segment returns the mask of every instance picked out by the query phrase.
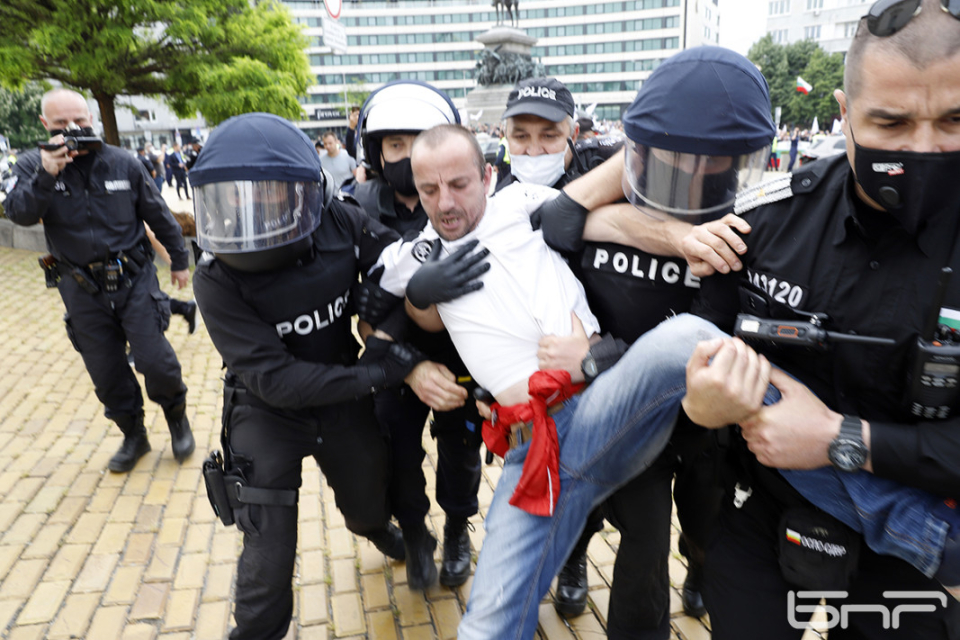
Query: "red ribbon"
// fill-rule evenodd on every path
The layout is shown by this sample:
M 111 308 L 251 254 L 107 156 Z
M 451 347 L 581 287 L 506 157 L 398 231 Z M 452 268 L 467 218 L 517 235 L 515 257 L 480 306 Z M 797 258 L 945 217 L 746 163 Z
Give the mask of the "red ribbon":
M 530 402 L 504 407 L 495 403 L 491 408 L 496 419 L 493 423 L 489 419 L 483 423 L 483 439 L 488 449 L 503 458 L 509 450 L 509 436 L 511 432 L 511 425 L 522 422 L 532 422 L 532 439 L 524 464 L 520 480 L 509 503 L 534 515 L 552 516 L 560 491 L 559 468 L 559 445 L 555 422 L 547 413 L 548 407 L 561 403 L 580 392 L 584 384 L 572 384 L 569 372 L 561 370 L 536 371 L 529 379 Z

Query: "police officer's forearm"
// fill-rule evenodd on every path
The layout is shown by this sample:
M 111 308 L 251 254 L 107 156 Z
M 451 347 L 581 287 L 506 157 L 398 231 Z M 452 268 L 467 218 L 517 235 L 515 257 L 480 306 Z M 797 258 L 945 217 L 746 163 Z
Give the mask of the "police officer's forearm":
M 960 468 L 955 461 L 960 460 L 960 418 L 942 421 L 901 424 L 872 420 L 863 435 L 870 454 L 870 462 L 874 474 L 948 498 L 957 498 L 960 494 Z
M 46 212 L 50 204 L 56 179 L 41 168 L 38 169 L 38 158 L 32 158 L 25 154 L 14 167 L 13 174 L 18 180 L 7 196 L 3 203 L 4 213 L 6 217 L 16 224 L 23 226 L 30 226 L 38 223 Z
M 603 206 L 592 211 L 587 217 L 583 236 L 586 241 L 609 242 L 633 247 L 654 255 L 682 257 L 682 239 L 692 230 L 692 225 L 672 219 L 662 220 L 646 215 L 628 202 Z
M 608 158 L 604 163 L 568 184 L 564 187 L 563 191 L 578 203 L 591 210 L 606 204 L 610 204 L 620 200 L 624 197 L 621 183 L 623 172 L 624 155 L 622 151 Z

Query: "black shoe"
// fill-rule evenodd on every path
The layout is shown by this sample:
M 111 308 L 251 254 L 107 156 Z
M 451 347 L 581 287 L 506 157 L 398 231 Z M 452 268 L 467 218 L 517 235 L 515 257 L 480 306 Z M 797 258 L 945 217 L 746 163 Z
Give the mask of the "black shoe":
M 585 611 L 587 599 L 588 589 L 586 558 L 586 545 L 581 549 L 579 544 L 573 551 L 558 575 L 556 594 L 554 601 L 554 607 L 558 614 L 564 617 L 573 617 L 581 615 Z
M 699 618 L 707 614 L 701 595 L 702 579 L 702 567 L 691 564 L 688 568 L 688 572 L 683 584 L 681 591 L 681 596 L 683 611 L 687 616 Z
M 439 578 L 440 584 L 450 587 L 458 586 L 466 582 L 470 574 L 471 557 L 470 548 L 470 541 L 467 529 L 473 527 L 464 519 L 454 518 L 447 516 L 444 528 L 443 555 Z
M 405 559 L 405 552 L 403 536 L 399 528 L 392 524 L 389 524 L 381 530 L 365 536 L 381 553 L 390 558 L 401 561 Z
M 186 406 L 185 403 L 181 403 L 171 408 L 164 408 L 164 412 L 168 425 L 171 436 L 171 444 L 175 459 L 181 463 L 193 453 L 195 449 L 195 440 L 185 413 Z
M 437 541 L 429 532 L 424 524 L 420 524 L 408 526 L 403 529 L 403 537 L 406 554 L 406 566 L 408 586 L 411 590 L 425 590 L 437 582 L 438 574 L 433 555 L 437 545 Z
M 119 449 L 110 460 L 108 464 L 109 470 L 116 473 L 126 473 L 133 469 L 139 459 L 151 450 L 146 431 L 143 422 L 143 414 L 136 416 L 125 416 L 118 418 L 114 418 L 124 435 L 124 440 Z
M 197 303 L 193 300 L 185 303 L 186 309 L 183 314 L 184 319 L 188 322 L 188 333 L 193 334 L 196 329 L 196 325 Z

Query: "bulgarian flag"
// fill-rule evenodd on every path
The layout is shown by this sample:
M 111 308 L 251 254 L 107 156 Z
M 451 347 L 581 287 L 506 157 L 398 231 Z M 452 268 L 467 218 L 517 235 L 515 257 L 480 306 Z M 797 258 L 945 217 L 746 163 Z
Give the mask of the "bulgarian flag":
M 796 87 L 797 91 L 806 95 L 807 95 L 813 86 L 808 83 L 801 77 L 797 75 Z

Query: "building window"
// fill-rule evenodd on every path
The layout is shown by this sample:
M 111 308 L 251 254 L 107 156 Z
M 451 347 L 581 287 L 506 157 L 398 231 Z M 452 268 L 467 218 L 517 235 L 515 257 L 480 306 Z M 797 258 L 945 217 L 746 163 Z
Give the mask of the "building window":
M 821 25 L 815 25 L 815 26 L 804 27 L 804 39 L 813 40 L 819 40 L 821 33 Z
M 807 0 L 806 6 L 807 10 L 819 10 L 823 8 L 823 0 Z
M 843 38 L 853 38 L 856 33 L 857 27 L 859 23 L 858 21 L 849 22 L 843 23 Z
M 769 4 L 769 15 L 782 15 L 790 13 L 790 0 L 772 0 Z
M 787 44 L 787 29 L 781 29 L 779 30 L 775 30 L 769 33 L 772 37 L 772 41 L 777 44 Z

